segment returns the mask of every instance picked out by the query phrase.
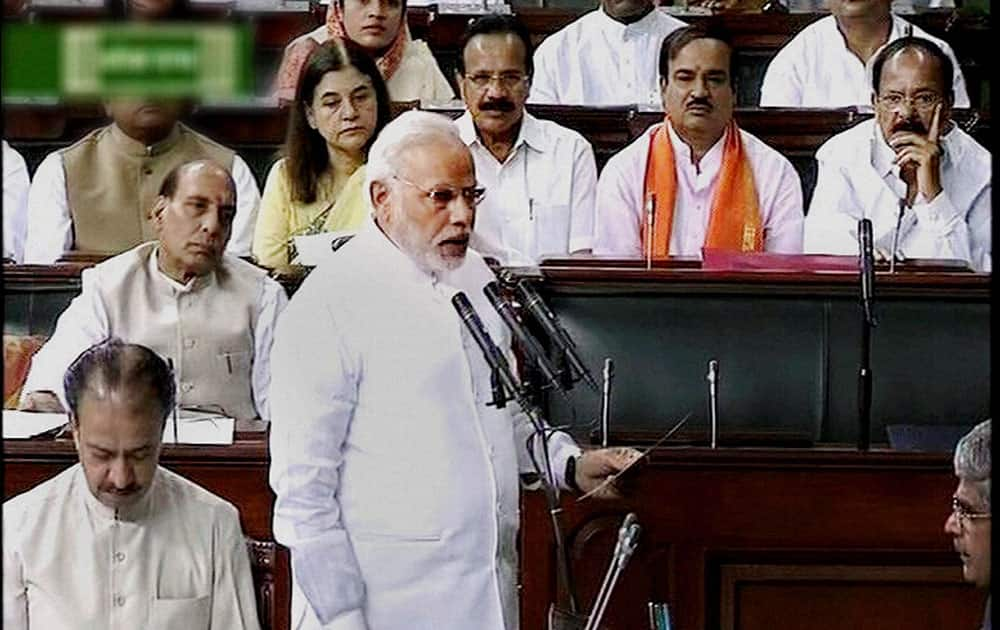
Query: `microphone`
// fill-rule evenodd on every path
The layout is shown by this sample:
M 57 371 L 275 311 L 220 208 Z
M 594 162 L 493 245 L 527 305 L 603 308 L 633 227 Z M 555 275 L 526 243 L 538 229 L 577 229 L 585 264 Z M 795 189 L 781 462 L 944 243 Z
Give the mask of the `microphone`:
M 506 358 L 493 341 L 480 318 L 465 294 L 460 291 L 455 294 L 452 299 L 452 304 L 466 327 L 479 347 L 493 374 L 499 381 L 500 385 L 520 401 L 522 393 Z M 494 396 L 498 392 L 494 386 Z M 506 398 L 502 394 L 501 399 Z
M 871 325 L 875 325 L 875 320 L 872 308 L 874 297 L 874 250 L 871 220 L 864 218 L 858 221 L 858 234 L 860 253 L 860 266 L 862 302 L 866 318 Z
M 544 329 L 546 334 L 566 357 L 570 365 L 571 371 L 582 377 L 595 392 L 599 389 L 596 381 L 579 356 L 575 349 L 575 345 L 557 318 L 544 303 L 540 295 L 533 289 L 528 281 L 522 279 L 516 284 L 516 289 L 524 306 Z
M 564 388 L 559 378 L 558 372 L 552 365 L 546 356 L 544 350 L 533 336 L 526 329 L 521 319 L 510 303 L 503 299 L 500 293 L 499 284 L 495 280 L 486 285 L 483 290 L 490 303 L 511 331 L 517 341 L 528 357 L 537 367 L 548 384 L 562 392 Z
M 593 607 L 584 630 L 595 630 L 599 627 L 612 593 L 620 576 L 635 550 L 637 546 L 641 528 L 634 513 L 629 513 L 625 518 L 618 532 L 618 539 L 612 556 L 612 560 L 597 596 Z
M 899 234 L 903 217 L 907 206 L 906 200 L 900 197 L 899 202 L 899 207 L 893 236 L 890 263 L 890 273 L 894 273 L 895 264 L 897 255 Z
M 652 266 L 652 255 L 654 239 L 656 203 L 655 197 L 655 193 L 650 193 L 646 205 L 646 249 L 645 253 L 646 257 L 646 267 L 649 271 Z
M 713 449 L 717 447 L 718 423 L 718 410 L 717 387 L 719 376 L 719 362 L 715 359 L 711 359 L 708 364 L 707 380 L 709 384 L 709 409 L 711 428 L 711 436 L 710 445 Z
M 603 371 L 602 392 L 601 421 L 601 443 L 602 447 L 608 447 L 610 428 L 610 415 L 611 393 L 612 383 L 614 375 L 614 364 L 612 358 L 605 358 Z

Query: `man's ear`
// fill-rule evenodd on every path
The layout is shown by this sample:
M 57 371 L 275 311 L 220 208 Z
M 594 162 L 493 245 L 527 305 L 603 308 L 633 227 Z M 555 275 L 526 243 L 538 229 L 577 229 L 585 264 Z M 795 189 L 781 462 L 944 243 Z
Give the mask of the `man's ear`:
M 151 213 L 151 217 L 155 228 L 158 230 L 162 228 L 163 216 L 169 202 L 169 200 L 166 196 L 160 195 L 155 200 Z
M 466 98 L 465 91 L 465 86 L 462 73 L 456 69 L 454 74 L 455 82 L 459 89 L 459 96 L 464 102 Z

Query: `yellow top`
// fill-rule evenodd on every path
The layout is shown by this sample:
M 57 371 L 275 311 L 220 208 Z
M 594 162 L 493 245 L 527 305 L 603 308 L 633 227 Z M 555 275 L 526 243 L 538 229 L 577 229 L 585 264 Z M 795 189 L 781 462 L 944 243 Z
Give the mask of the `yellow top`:
M 252 252 L 259 265 L 286 271 L 290 265 L 288 243 L 291 237 L 305 233 L 310 223 L 315 219 L 333 202 L 333 206 L 323 225 L 323 232 L 350 230 L 358 228 L 369 213 L 364 195 L 365 166 L 360 166 L 341 187 L 340 194 L 336 194 L 331 170 L 323 174 L 317 184 L 317 200 L 308 204 L 292 201 L 284 158 L 273 165 L 267 177 L 261 199 L 253 241 Z

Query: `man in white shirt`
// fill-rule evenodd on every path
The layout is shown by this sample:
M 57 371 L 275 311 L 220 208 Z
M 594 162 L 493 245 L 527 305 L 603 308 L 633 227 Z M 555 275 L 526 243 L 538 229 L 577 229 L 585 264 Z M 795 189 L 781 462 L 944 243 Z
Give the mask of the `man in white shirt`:
M 902 38 L 886 46 L 873 61 L 872 101 L 877 115 L 828 140 L 817 152 L 817 184 L 806 221 L 805 248 L 807 252 L 857 254 L 857 221 L 866 217 L 872 220 L 876 249 L 886 257 L 897 240 L 896 257 L 957 259 L 968 263 L 974 270 L 991 270 L 991 154 L 952 121 L 951 61 L 933 42 L 919 38 Z
M 147 346 L 172 359 L 177 369 L 181 406 L 205 408 L 239 419 L 268 418 L 269 355 L 276 318 L 288 300 L 282 287 L 260 269 L 224 252 L 235 214 L 235 184 L 226 170 L 214 162 L 200 161 L 179 165 L 166 176 L 153 212 L 158 240 L 143 244 L 82 272 L 82 291 L 59 318 L 54 334 L 35 356 L 22 392 L 21 408 L 39 411 L 62 411 L 65 407 L 61 379 L 66 367 L 83 349 L 111 335 Z
M 762 107 L 802 107 L 835 108 L 853 106 L 867 108 L 870 104 L 870 86 L 866 72 L 866 65 L 880 47 L 901 37 L 913 35 L 934 41 L 949 56 L 955 70 L 953 77 L 954 105 L 966 109 L 970 104 L 963 76 L 956 58 L 948 44 L 891 13 L 891 0 L 827 0 L 832 14 L 820 19 L 806 27 L 778 52 L 767 68 L 762 84 L 760 103 Z
M 249 256 L 260 195 L 256 180 L 246 163 L 235 153 L 178 122 L 185 106 L 175 101 L 145 101 L 118 100 L 107 103 L 106 108 L 112 124 L 95 130 L 73 145 L 49 154 L 36 169 L 28 202 L 28 219 L 25 262 L 32 264 L 53 264 L 68 250 L 115 255 L 154 237 L 151 210 L 164 177 L 176 165 L 199 159 L 212 159 L 230 171 L 237 187 L 237 210 L 227 251 L 237 256 Z
M 294 583 L 291 626 L 304 630 L 410 630 L 416 627 L 443 630 L 515 630 L 518 624 L 517 585 L 518 472 L 531 470 L 526 443 L 531 431 L 526 416 L 492 405 L 491 370 L 450 302 L 463 291 L 500 347 L 509 349 L 507 332 L 482 291 L 494 277 L 479 255 L 468 248 L 477 204 L 484 192 L 475 180 L 473 159 L 450 119 L 429 112 L 409 111 L 385 126 L 369 152 L 365 184 L 374 215 L 359 234 L 313 271 L 295 295 L 277 328 L 273 357 L 271 483 L 276 495 L 274 526 L 276 540 L 290 548 Z M 617 492 L 599 484 L 638 455 L 630 449 L 592 450 L 583 454 L 567 433 L 551 432 L 547 448 L 554 482 L 609 497 Z
M 800 178 L 788 160 L 754 136 L 738 128 L 733 119 L 732 51 L 727 34 L 710 25 L 682 28 L 664 40 L 659 57 L 661 90 L 666 119 L 643 133 L 638 139 L 610 159 L 598 180 L 595 254 L 626 257 L 700 256 L 703 246 L 732 250 L 801 253 L 802 243 L 803 202 Z M 650 221 L 653 225 L 652 238 L 647 234 Z
M 258 630 L 259 626 L 247 551 L 236 507 L 158 464 L 165 421 L 174 409 L 174 379 L 168 365 L 150 349 L 111 339 L 87 349 L 67 370 L 65 378 L 71 428 L 80 463 L 3 504 L 3 627 L 7 630 L 93 630 L 99 628 L 158 628 Z
M 462 38 L 456 79 L 468 110 L 456 122 L 461 137 L 473 155 L 478 180 L 488 192 L 477 210 L 473 247 L 477 252 L 497 258 L 504 265 L 535 265 L 544 257 L 591 251 L 593 238 L 594 202 L 597 174 L 592 148 L 581 134 L 550 121 L 540 120 L 525 111 L 524 105 L 530 89 L 532 70 L 530 34 L 515 16 L 492 14 L 471 21 Z
M 22 262 L 26 229 L 28 192 L 30 184 L 28 171 L 24 158 L 3 139 L 2 144 L 3 174 L 3 259 L 18 263 Z
M 662 39 L 685 23 L 657 9 L 651 0 L 602 0 L 598 9 L 586 14 L 542 41 L 534 55 L 534 72 L 530 100 L 534 103 L 595 106 L 634 105 L 660 106 L 656 60 Z

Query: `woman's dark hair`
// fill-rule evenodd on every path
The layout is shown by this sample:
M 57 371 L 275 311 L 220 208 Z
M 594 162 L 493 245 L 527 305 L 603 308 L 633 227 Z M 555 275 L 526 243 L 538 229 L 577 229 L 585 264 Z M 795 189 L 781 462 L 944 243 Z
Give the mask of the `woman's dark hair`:
M 311 203 L 316 200 L 318 179 L 330 166 L 326 140 L 314 129 L 309 126 L 306 114 L 306 106 L 311 105 L 316 87 L 327 73 L 353 67 L 371 80 L 377 102 L 376 123 L 372 134 L 364 148 L 365 154 L 381 130 L 390 120 L 390 101 L 384 81 L 374 61 L 357 46 L 332 38 L 314 50 L 304 65 L 297 87 L 295 100 L 291 108 L 288 128 L 283 153 L 286 160 L 286 170 L 292 199 L 302 203 Z

